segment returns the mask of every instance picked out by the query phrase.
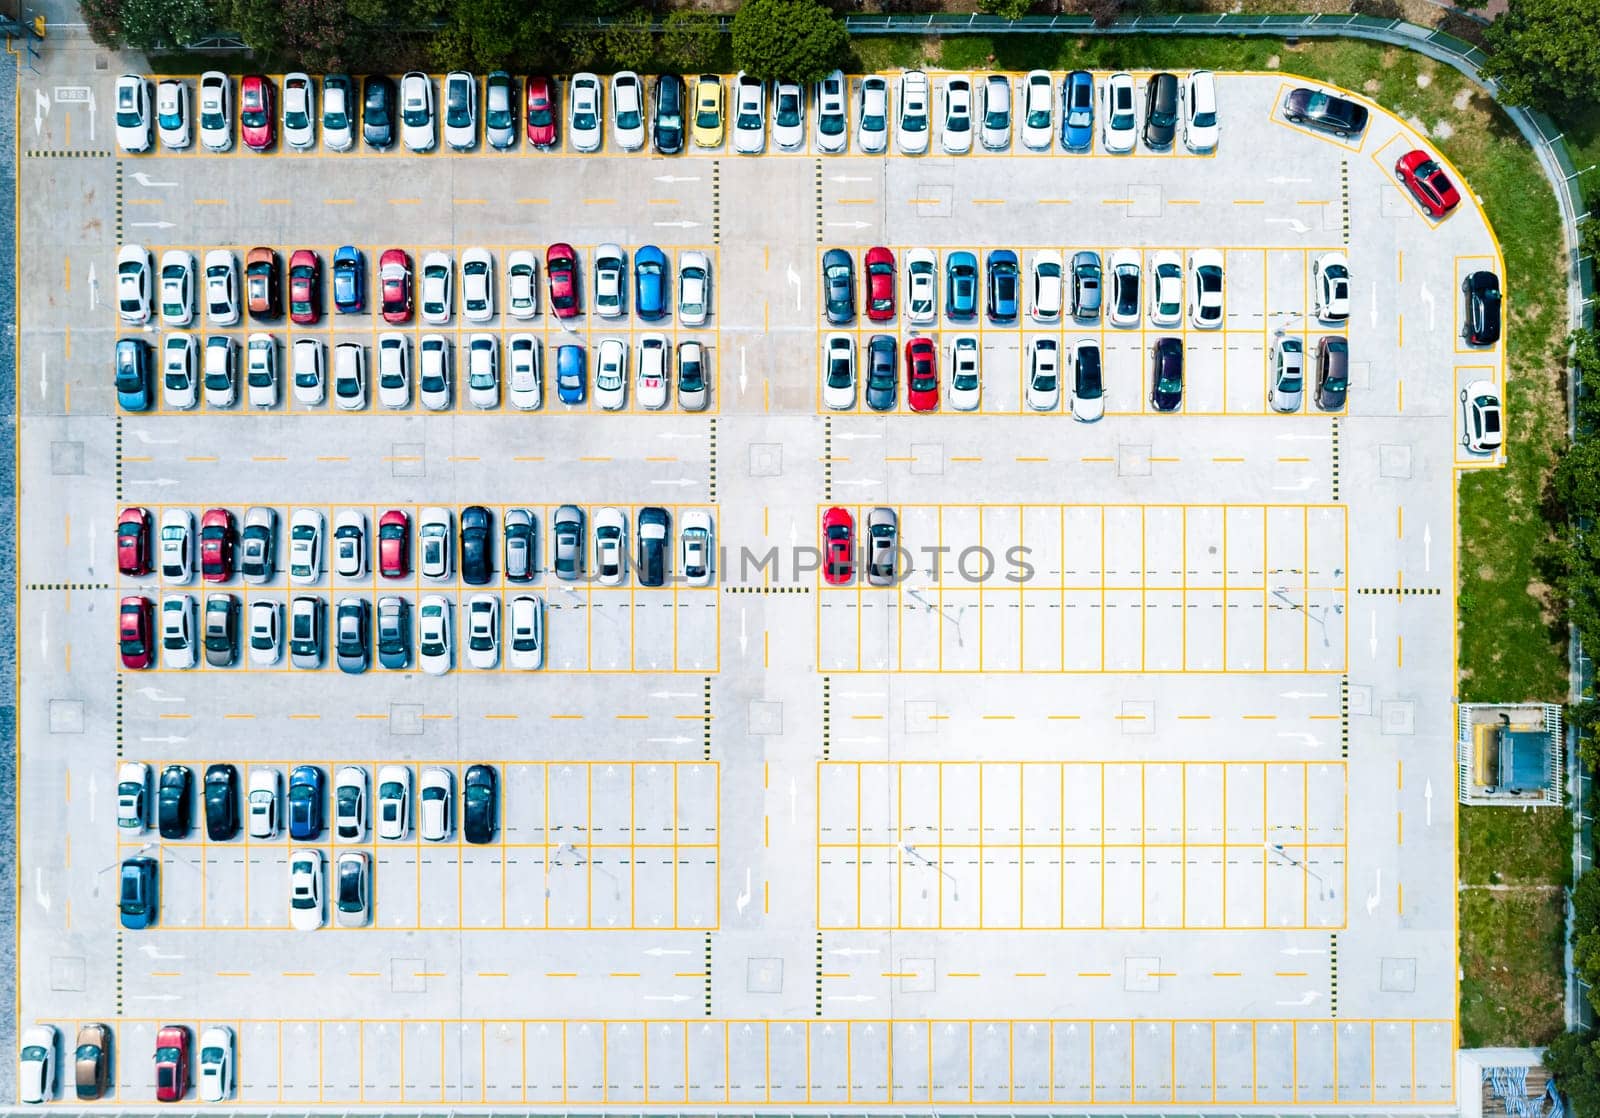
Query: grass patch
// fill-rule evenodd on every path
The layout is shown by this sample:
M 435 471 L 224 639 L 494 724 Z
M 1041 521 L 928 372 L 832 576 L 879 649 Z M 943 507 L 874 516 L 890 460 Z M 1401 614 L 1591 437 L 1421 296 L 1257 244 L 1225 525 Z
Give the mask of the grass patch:
M 1462 979 L 1460 1021 L 1463 1047 L 1544 1045 L 1564 1029 L 1563 931 L 1564 927 L 1564 897 L 1556 890 L 1493 891 L 1470 888 L 1459 893 Z
M 1565 886 L 1570 880 L 1573 832 L 1570 814 L 1563 809 L 1551 807 L 1525 811 L 1506 807 L 1460 807 L 1459 812 L 1459 880 L 1470 885 L 1520 885 L 1537 884 Z

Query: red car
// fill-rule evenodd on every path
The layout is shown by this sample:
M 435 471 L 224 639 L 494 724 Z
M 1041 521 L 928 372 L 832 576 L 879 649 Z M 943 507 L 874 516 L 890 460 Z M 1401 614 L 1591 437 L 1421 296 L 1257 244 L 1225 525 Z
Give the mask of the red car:
M 159 1029 L 156 1040 L 155 1057 L 156 1096 L 158 1101 L 168 1102 L 181 1101 L 186 1091 L 189 1075 L 190 1034 L 187 1026 L 167 1025 Z
M 232 578 L 236 535 L 234 517 L 228 509 L 212 508 L 203 515 L 200 538 L 201 571 L 205 582 L 224 582 Z
M 825 511 L 822 520 L 822 528 L 824 559 L 823 573 L 827 582 L 832 585 L 847 585 L 852 581 L 854 554 L 853 546 L 854 526 L 852 515 L 844 508 L 836 506 Z
M 388 249 L 381 255 L 379 273 L 382 296 L 382 315 L 385 321 L 392 324 L 401 324 L 409 321 L 412 315 L 412 263 L 407 253 L 400 249 Z
M 389 510 L 382 515 L 379 528 L 379 562 L 381 575 L 386 578 L 396 579 L 406 577 L 409 572 L 409 539 L 410 527 L 408 514 L 400 510 Z
M 556 315 L 561 318 L 576 317 L 580 309 L 577 275 L 577 260 L 572 246 L 564 243 L 554 243 L 547 249 L 546 273 L 550 291 L 550 303 Z
M 1412 150 L 1400 158 L 1395 165 L 1396 177 L 1410 192 L 1429 214 L 1436 218 L 1444 217 L 1459 204 L 1460 196 L 1442 168 L 1423 150 Z
M 249 75 L 242 80 L 240 90 L 240 122 L 243 141 L 253 151 L 261 152 L 271 147 L 275 137 L 275 119 L 273 89 L 270 79 L 260 75 Z
M 929 412 L 939 409 L 939 382 L 937 364 L 937 351 L 931 339 L 918 336 L 907 341 L 905 349 L 905 363 L 907 375 L 907 398 L 912 411 Z
M 289 297 L 291 322 L 301 325 L 310 325 L 318 322 L 321 315 L 321 276 L 320 259 L 315 251 L 300 248 L 291 254 L 289 272 Z
M 865 269 L 867 285 L 867 317 L 872 321 L 880 322 L 893 319 L 895 311 L 895 265 L 893 253 L 889 248 L 879 246 L 869 249 L 865 257 Z
M 547 149 L 555 146 L 557 142 L 556 113 L 550 78 L 542 76 L 528 76 L 526 83 L 526 109 L 527 135 L 529 143 L 536 148 Z
M 138 595 L 122 598 L 119 614 L 119 641 L 121 660 L 125 668 L 136 670 L 149 668 L 154 661 L 153 606 L 151 599 Z
M 151 571 L 150 553 L 152 516 L 147 509 L 135 506 L 124 509 L 119 518 L 117 533 L 118 565 L 119 572 L 124 575 L 147 575 Z

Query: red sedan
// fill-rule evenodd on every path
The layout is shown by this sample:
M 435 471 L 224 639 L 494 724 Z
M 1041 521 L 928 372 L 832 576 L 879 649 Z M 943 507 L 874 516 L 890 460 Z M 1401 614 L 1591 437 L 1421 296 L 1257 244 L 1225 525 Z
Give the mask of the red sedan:
M 550 291 L 550 303 L 556 315 L 561 318 L 576 317 L 580 309 L 577 274 L 577 258 L 571 245 L 564 243 L 554 243 L 547 249 L 546 273 Z
M 853 518 L 849 511 L 836 505 L 825 512 L 822 519 L 822 528 L 824 559 L 823 573 L 827 582 L 832 585 L 847 585 L 852 581 L 854 569 L 854 527 Z
M 526 109 L 527 135 L 529 143 L 536 148 L 547 149 L 555 146 L 557 142 L 556 113 L 550 79 L 544 76 L 529 76 L 526 83 Z
M 321 315 L 321 276 L 320 259 L 315 251 L 300 248 L 291 255 L 289 271 L 289 296 L 291 322 L 301 325 L 310 325 L 318 322 Z
M 867 284 L 867 317 L 872 321 L 881 322 L 893 319 L 895 311 L 895 265 L 892 250 L 880 246 L 869 249 L 865 257 L 865 269 Z
M 200 537 L 201 568 L 203 579 L 208 582 L 224 582 L 232 577 L 236 536 L 234 517 L 229 510 L 222 508 L 212 508 L 203 515 Z
M 408 255 L 403 249 L 388 249 L 381 255 L 379 273 L 382 297 L 382 315 L 385 321 L 391 324 L 400 324 L 408 322 L 412 315 L 412 264 Z
M 1459 204 L 1460 196 L 1442 168 L 1423 150 L 1412 150 L 1400 158 L 1395 165 L 1396 177 L 1410 192 L 1429 214 L 1436 218 L 1444 217 Z
M 379 528 L 379 563 L 381 575 L 386 578 L 396 579 L 406 577 L 409 572 L 409 541 L 410 525 L 407 513 L 400 510 L 389 510 L 382 515 Z
M 119 572 L 124 575 L 147 575 L 151 569 L 151 515 L 147 509 L 135 506 L 124 509 L 119 517 L 117 533 L 118 565 Z
M 158 1101 L 169 1102 L 181 1101 L 186 1091 L 189 1075 L 190 1034 L 186 1026 L 168 1025 L 162 1027 L 157 1034 L 155 1052 L 156 1097 Z
M 904 350 L 908 385 L 907 398 L 912 411 L 929 412 L 937 410 L 939 405 L 939 383 L 937 365 L 937 351 L 931 339 L 919 336 L 909 339 Z
M 153 618 L 153 605 L 150 599 L 136 595 L 122 598 L 119 612 L 119 645 L 122 664 L 125 668 L 136 670 L 149 669 L 154 659 Z
M 240 98 L 240 122 L 243 141 L 253 151 L 261 152 L 271 147 L 275 137 L 275 121 L 273 87 L 270 79 L 260 75 L 249 75 L 242 80 Z

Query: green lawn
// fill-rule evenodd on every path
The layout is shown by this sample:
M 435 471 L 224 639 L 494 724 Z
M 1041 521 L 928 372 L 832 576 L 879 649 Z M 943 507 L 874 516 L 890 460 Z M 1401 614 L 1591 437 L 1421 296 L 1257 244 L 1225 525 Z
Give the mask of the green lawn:
M 1564 926 L 1564 899 L 1559 889 L 1521 889 L 1509 892 L 1466 889 L 1459 896 L 1462 979 L 1461 988 L 1461 1032 L 1464 1047 L 1544 1045 L 1564 1028 L 1563 930 Z
M 1525 812 L 1515 808 L 1479 807 L 1459 809 L 1459 875 L 1461 882 L 1472 885 L 1566 885 L 1570 878 L 1573 831 L 1570 813 L 1554 807 Z

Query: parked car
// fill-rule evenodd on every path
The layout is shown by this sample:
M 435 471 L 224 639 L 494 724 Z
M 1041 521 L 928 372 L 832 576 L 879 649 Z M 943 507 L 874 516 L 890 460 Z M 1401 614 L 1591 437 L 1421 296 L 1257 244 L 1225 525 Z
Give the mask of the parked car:
M 1479 270 L 1468 274 L 1463 281 L 1464 311 L 1463 337 L 1468 345 L 1476 347 L 1492 346 L 1499 341 L 1501 332 L 1501 295 L 1499 278 L 1493 271 Z
M 1500 397 L 1495 384 L 1487 380 L 1475 380 L 1460 392 L 1463 431 L 1461 443 L 1469 453 L 1480 455 L 1492 455 L 1500 449 L 1503 439 Z
M 534 75 L 527 78 L 525 89 L 526 111 L 526 133 L 529 144 L 537 150 L 548 150 L 558 143 L 558 114 L 553 93 L 554 83 L 546 76 Z
M 1284 116 L 1290 122 L 1342 138 L 1352 138 L 1360 135 L 1365 129 L 1369 114 L 1365 107 L 1353 101 L 1318 90 L 1302 87 L 1290 89 L 1282 105 Z

